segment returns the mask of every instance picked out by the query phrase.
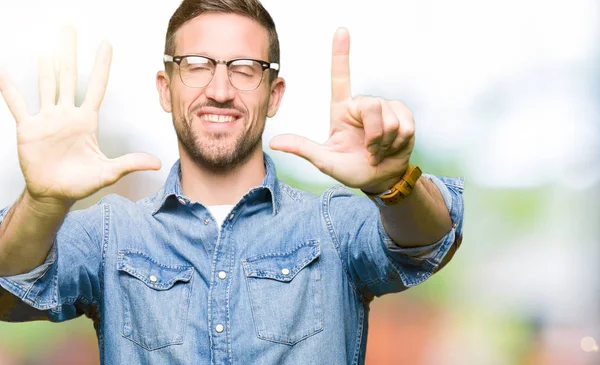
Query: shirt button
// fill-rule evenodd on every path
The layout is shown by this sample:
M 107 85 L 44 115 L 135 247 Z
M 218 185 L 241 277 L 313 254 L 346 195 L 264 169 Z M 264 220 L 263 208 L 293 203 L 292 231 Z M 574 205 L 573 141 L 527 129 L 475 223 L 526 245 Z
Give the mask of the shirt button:
M 220 333 L 223 332 L 224 328 L 225 327 L 221 324 L 217 324 L 215 328 L 216 332 Z
M 290 270 L 286 268 L 285 268 L 281 270 L 282 274 L 284 275 L 288 275 L 290 272 Z
M 234 219 L 233 218 L 235 217 L 235 214 L 233 213 L 229 215 L 229 219 L 230 221 Z
M 151 282 L 156 282 L 157 280 L 157 278 L 153 275 L 152 274 L 149 278 Z
M 207 218 L 204 220 L 204 224 L 207 225 L 210 223 L 210 218 Z
M 178 198 L 179 203 L 183 205 L 187 205 L 187 202 L 182 198 Z
M 225 279 L 227 276 L 226 272 L 222 271 L 221 271 L 218 273 L 218 277 L 221 279 Z

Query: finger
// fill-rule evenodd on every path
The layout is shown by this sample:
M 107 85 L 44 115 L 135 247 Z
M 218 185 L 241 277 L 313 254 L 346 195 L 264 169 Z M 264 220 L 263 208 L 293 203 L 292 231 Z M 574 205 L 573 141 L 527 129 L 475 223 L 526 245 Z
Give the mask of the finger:
M 369 152 L 370 154 L 375 155 L 379 151 L 383 136 L 383 118 L 381 102 L 377 98 L 369 97 L 359 97 L 355 99 L 356 109 L 356 114 L 363 125 L 365 136 L 365 147 Z M 375 160 L 371 158 L 371 164 L 376 164 Z
M 104 178 L 104 184 L 112 184 L 114 183 L 124 176 L 132 172 L 147 170 L 159 170 L 161 166 L 160 160 L 154 156 L 144 153 L 133 153 L 109 160 L 108 166 Z
M 400 124 L 399 120 L 394 111 L 387 100 L 379 99 L 382 107 L 383 129 L 383 133 L 379 150 L 377 153 L 377 157 L 379 161 L 389 154 L 393 153 L 394 151 L 390 149 L 399 132 L 399 128 Z
M 398 133 L 394 141 L 388 151 L 388 154 L 392 154 L 397 152 L 406 147 L 406 145 L 414 143 L 415 125 L 413 115 L 409 108 L 400 101 L 389 102 L 389 106 L 391 107 L 398 119 L 399 123 Z
M 56 78 L 53 55 L 49 53 L 44 53 L 39 60 L 39 85 L 40 107 L 42 109 L 56 105 Z
M 333 42 L 331 75 L 332 89 L 332 102 L 337 102 L 346 100 L 351 98 L 350 73 L 349 61 L 350 37 L 348 30 L 344 28 L 340 28 L 335 33 Z
M 29 115 L 27 110 L 27 106 L 25 101 L 21 94 L 19 93 L 10 77 L 7 72 L 0 68 L 0 91 L 8 107 L 15 119 L 17 123 L 21 122 L 23 120 Z
M 61 31 L 61 54 L 59 72 L 59 104 L 68 106 L 69 105 L 74 105 L 74 101 L 77 81 L 77 49 L 76 30 L 71 26 L 66 26 Z
M 104 97 L 108 81 L 112 57 L 112 46 L 104 40 L 99 47 L 96 56 L 95 64 L 92 73 L 84 101 L 81 107 L 88 107 L 96 111 L 100 108 L 101 103 Z
M 270 142 L 271 149 L 294 154 L 307 160 L 323 172 L 331 171 L 331 167 L 326 163 L 327 159 L 327 152 L 323 146 L 304 137 L 298 135 L 288 134 L 282 134 L 274 137 Z

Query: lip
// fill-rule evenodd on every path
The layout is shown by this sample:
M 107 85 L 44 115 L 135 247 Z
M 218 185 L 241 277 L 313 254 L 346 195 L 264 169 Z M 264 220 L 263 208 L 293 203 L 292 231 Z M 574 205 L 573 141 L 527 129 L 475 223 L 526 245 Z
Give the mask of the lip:
M 231 116 L 237 119 L 241 118 L 244 115 L 238 111 L 234 109 L 226 109 L 211 107 L 204 107 L 199 110 L 196 114 L 200 119 L 204 114 L 220 115 L 227 116 Z
M 208 130 L 222 131 L 223 132 L 226 130 L 230 130 L 240 121 L 243 116 L 243 114 L 238 111 L 234 109 L 227 109 L 211 107 L 204 107 L 199 110 L 196 114 L 202 126 Z M 230 122 L 214 122 L 203 118 L 204 115 L 210 115 L 227 116 L 235 118 Z

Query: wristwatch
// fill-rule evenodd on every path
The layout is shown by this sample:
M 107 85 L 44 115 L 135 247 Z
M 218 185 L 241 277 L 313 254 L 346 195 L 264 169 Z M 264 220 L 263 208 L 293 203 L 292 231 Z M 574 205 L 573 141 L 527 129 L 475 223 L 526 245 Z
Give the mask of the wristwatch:
M 373 194 L 362 191 L 379 206 L 392 206 L 397 204 L 412 192 L 413 189 L 422 173 L 421 169 L 418 166 L 409 164 L 407 170 L 403 176 L 395 185 L 383 192 L 378 194 Z

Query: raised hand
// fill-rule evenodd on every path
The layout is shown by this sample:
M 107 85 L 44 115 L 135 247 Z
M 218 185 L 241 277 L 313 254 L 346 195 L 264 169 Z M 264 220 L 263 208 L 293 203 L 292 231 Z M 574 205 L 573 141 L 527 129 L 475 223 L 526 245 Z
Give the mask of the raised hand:
M 160 168 L 160 161 L 155 157 L 141 153 L 130 154 L 114 159 L 109 159 L 100 151 L 97 140 L 98 122 L 98 111 L 106 90 L 113 49 L 107 42 L 103 42 L 99 47 L 85 99 L 79 108 L 74 103 L 77 80 L 77 56 L 76 33 L 72 27 L 66 27 L 61 32 L 61 56 L 58 81 L 58 102 L 57 99 L 57 80 L 52 56 L 40 56 L 39 75 L 40 113 L 33 115 L 28 114 L 26 103 L 6 72 L 0 70 L 0 90 L 17 123 L 18 157 L 29 195 L 36 200 L 46 200 L 68 203 L 87 197 L 102 188 L 112 184 L 128 173 L 141 170 L 156 170 Z
M 365 96 L 352 97 L 350 83 L 349 57 L 350 39 L 348 31 L 342 27 L 334 34 L 331 79 L 332 91 L 329 139 L 322 145 L 297 135 L 282 135 L 274 137 L 270 144 L 272 149 L 292 153 L 308 160 L 323 172 L 350 187 L 360 188 L 369 192 L 381 192 L 392 186 L 400 179 L 407 168 L 414 144 L 414 122 L 411 111 L 400 101 L 389 101 L 381 98 Z

